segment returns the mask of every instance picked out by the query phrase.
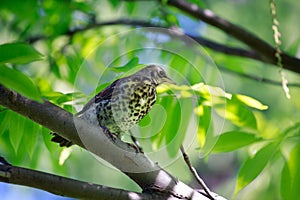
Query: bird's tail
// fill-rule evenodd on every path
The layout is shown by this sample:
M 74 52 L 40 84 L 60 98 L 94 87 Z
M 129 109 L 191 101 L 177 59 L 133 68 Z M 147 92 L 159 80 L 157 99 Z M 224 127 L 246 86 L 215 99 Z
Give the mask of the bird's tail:
M 63 137 L 54 132 L 50 132 L 50 134 L 54 136 L 53 137 L 51 140 L 53 142 L 58 143 L 60 147 L 69 147 L 73 145 L 73 143 L 67 139 L 66 139 Z M 80 115 L 84 112 L 82 111 L 81 111 L 77 113 L 76 112 L 75 116 L 80 117 Z
M 66 139 L 54 132 L 49 133 L 54 136 L 53 137 L 51 140 L 52 142 L 59 143 L 59 146 L 62 147 L 69 147 L 74 144 L 70 141 Z

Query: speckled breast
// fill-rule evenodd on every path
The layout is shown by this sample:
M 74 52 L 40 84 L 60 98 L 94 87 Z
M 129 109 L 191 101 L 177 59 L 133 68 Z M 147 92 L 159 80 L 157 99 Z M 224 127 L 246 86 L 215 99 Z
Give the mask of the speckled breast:
M 102 101 L 96 106 L 97 114 L 100 126 L 103 126 L 107 128 L 112 132 L 118 135 L 122 132 L 125 132 L 129 130 L 145 116 L 149 112 L 156 100 L 156 91 L 155 86 L 149 81 L 132 81 L 120 83 L 114 90 L 111 97 L 110 101 Z

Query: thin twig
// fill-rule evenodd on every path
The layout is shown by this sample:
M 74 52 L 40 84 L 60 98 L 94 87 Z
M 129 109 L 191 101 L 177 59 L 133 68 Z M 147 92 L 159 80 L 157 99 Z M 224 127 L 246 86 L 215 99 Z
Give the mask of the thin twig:
M 213 200 L 216 199 L 212 196 L 211 192 L 212 193 L 200 176 L 198 174 L 194 167 L 192 165 L 189 158 L 184 149 L 183 145 L 181 145 L 180 148 L 182 154 L 185 161 L 191 172 L 197 181 L 203 189 L 207 195 L 209 199 Z
M 278 86 L 282 86 L 282 83 L 279 81 L 277 81 L 260 77 L 254 75 L 241 73 L 233 70 L 231 70 L 225 67 L 218 65 L 217 65 L 220 70 L 226 73 L 234 74 L 235 75 L 246 78 L 256 81 L 265 83 Z M 300 87 L 300 83 L 289 83 L 289 87 Z
M 201 36 L 193 36 L 183 32 L 182 33 L 191 38 L 201 45 L 202 45 L 217 52 L 223 53 L 223 54 L 248 58 L 264 62 L 268 62 L 269 61 L 263 59 L 258 53 L 252 50 L 248 50 L 240 48 L 227 46 L 228 45 L 221 44 Z M 60 36 L 65 35 L 71 37 L 75 34 L 79 33 L 93 29 L 100 28 L 104 26 L 125 25 L 133 26 L 138 27 L 152 27 L 169 29 L 170 27 L 157 23 L 150 22 L 142 20 L 124 19 L 116 19 L 118 20 L 113 20 L 101 22 L 96 22 L 92 24 L 90 24 L 84 27 L 75 28 L 75 29 L 67 31 L 66 32 L 61 34 Z M 33 36 L 26 39 L 27 42 L 32 44 L 40 40 L 44 40 L 50 38 L 42 35 L 35 35 L 37 36 Z M 174 32 L 170 32 L 174 34 L 176 33 Z

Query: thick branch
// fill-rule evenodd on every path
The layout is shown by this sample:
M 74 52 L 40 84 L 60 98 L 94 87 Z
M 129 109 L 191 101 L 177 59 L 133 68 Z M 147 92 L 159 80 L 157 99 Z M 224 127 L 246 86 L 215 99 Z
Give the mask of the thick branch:
M 161 195 L 141 193 L 131 192 L 119 189 L 112 188 L 104 186 L 76 180 L 63 177 L 39 171 L 24 168 L 13 166 L 6 164 L 0 162 L 0 181 L 3 182 L 20 185 L 27 186 L 44 190 L 54 194 L 71 197 L 79 199 L 108 199 L 131 200 L 138 199 L 157 200 L 161 199 Z
M 183 0 L 168 0 L 168 4 L 173 6 L 187 13 L 188 14 L 209 24 L 216 27 L 221 30 L 237 39 L 244 43 L 264 57 L 266 61 L 277 65 L 277 60 L 275 56 L 275 52 L 276 52 L 275 48 L 255 35 L 236 25 L 216 15 L 210 10 L 204 10 L 194 4 L 189 3 Z M 282 53 L 282 61 L 284 68 L 288 69 L 297 73 L 300 73 L 300 59 L 291 56 L 285 53 Z
M 44 103 L 39 103 L 24 97 L 16 93 L 11 91 L 0 85 L 0 104 L 20 114 L 29 118 L 68 139 L 107 161 L 127 175 L 133 180 L 145 191 L 158 191 L 169 194 L 169 199 L 176 199 L 180 198 L 185 199 L 207 199 L 206 197 L 178 180 L 149 159 L 148 157 L 141 153 L 136 153 L 135 149 L 129 146 L 118 139 L 114 142 L 102 132 L 101 128 L 94 126 L 92 126 L 83 120 L 72 116 L 71 114 L 55 105 L 48 102 Z M 216 197 L 216 199 L 221 198 L 222 197 Z

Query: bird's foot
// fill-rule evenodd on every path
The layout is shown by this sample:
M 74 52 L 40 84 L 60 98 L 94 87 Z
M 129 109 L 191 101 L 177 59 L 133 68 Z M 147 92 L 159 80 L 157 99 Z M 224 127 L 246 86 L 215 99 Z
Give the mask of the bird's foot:
M 114 142 L 117 140 L 115 139 L 119 137 L 115 134 L 109 131 L 110 130 L 105 127 L 103 126 L 101 127 L 105 135 L 107 136 Z
M 130 143 L 126 143 L 127 145 L 135 149 L 136 151 L 136 153 L 143 153 L 144 155 L 144 153 L 143 149 L 139 146 L 135 144 Z
M 130 131 L 130 136 L 132 141 L 134 142 L 132 143 L 135 143 L 130 145 L 135 148 L 137 153 L 144 153 L 144 152 L 142 148 L 137 140 Z
M 53 132 L 49 133 L 54 136 L 53 137 L 51 140 L 53 142 L 58 143 L 60 147 L 69 147 L 73 145 L 73 144 L 72 142 L 68 140 Z

